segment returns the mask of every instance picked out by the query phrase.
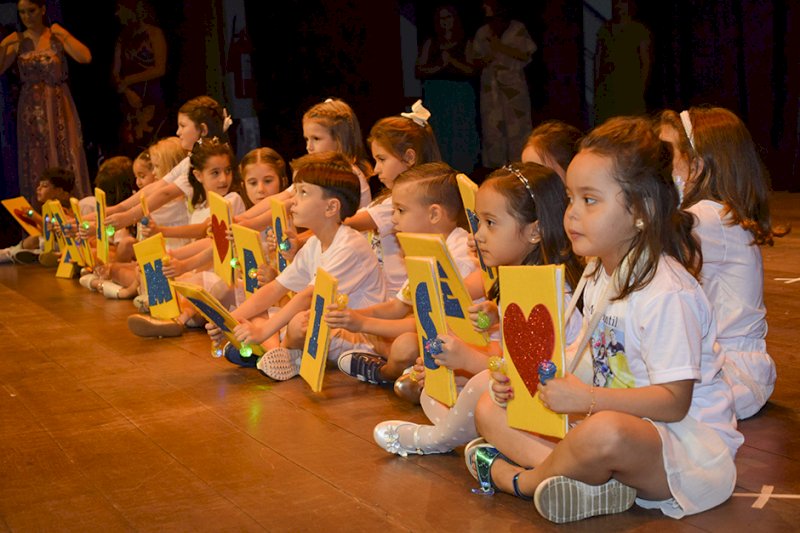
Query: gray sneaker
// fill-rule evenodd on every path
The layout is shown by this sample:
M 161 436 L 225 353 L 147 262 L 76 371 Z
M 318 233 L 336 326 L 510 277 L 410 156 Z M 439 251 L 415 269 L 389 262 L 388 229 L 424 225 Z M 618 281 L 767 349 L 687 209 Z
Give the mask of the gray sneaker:
M 633 506 L 636 496 L 636 490 L 613 479 L 601 485 L 591 485 L 563 476 L 556 476 L 545 479 L 536 489 L 534 496 L 534 503 L 537 510 L 544 518 L 556 523 L 566 523 L 585 519 L 590 517 L 624 512 Z

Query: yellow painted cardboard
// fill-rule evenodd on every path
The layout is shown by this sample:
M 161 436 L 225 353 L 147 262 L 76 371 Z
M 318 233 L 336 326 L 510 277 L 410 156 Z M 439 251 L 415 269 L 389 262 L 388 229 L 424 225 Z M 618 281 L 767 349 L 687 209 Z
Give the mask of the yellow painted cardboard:
M 226 234 L 232 223 L 231 208 L 229 202 L 220 195 L 212 191 L 207 193 L 211 216 L 211 228 L 214 245 L 213 261 L 214 265 L 214 272 L 229 286 L 233 285 L 234 277 L 234 270 L 230 263 L 233 256 L 233 243 L 227 239 Z
M 309 320 L 303 351 L 300 370 L 300 375 L 309 385 L 314 392 L 321 392 L 330 341 L 330 328 L 324 318 L 327 306 L 334 302 L 337 288 L 338 280 L 319 267 L 316 273 L 314 290 L 311 302 Z
M 93 268 L 95 265 L 94 256 L 93 256 L 91 247 L 88 239 L 76 239 L 76 245 L 81 255 L 84 265 Z M 73 197 L 70 200 L 72 211 L 75 217 L 77 226 L 80 227 L 83 222 L 81 211 L 78 199 Z
M 488 342 L 485 335 L 474 330 L 473 326 L 469 319 L 468 308 L 473 304 L 461 276 L 446 246 L 444 236 L 437 234 L 398 233 L 397 236 L 406 257 L 416 256 L 421 257 L 433 257 L 437 261 L 441 292 L 444 304 L 446 320 L 449 327 L 462 341 L 478 346 L 485 346 Z
M 464 174 L 457 174 L 457 180 L 459 189 L 468 223 L 468 228 L 473 238 L 478 229 L 478 221 L 476 213 L 476 195 L 479 187 Z M 480 250 L 476 249 L 476 254 L 480 264 L 485 291 L 488 292 L 497 279 L 497 269 L 494 267 L 490 267 L 485 264 Z
M 2 203 L 15 219 L 30 236 L 40 236 L 42 233 L 35 224 L 30 223 L 27 213 L 32 208 L 28 201 L 22 196 L 15 198 L 2 200 Z
M 438 270 L 435 259 L 431 257 L 406 257 L 406 263 L 409 279 L 409 285 L 414 307 L 420 350 L 423 357 L 425 368 L 425 376 L 424 389 L 428 395 L 449 407 L 455 404 L 457 392 L 453 371 L 443 366 L 438 366 L 434 361 L 434 356 L 430 354 L 428 347 L 428 341 L 435 338 L 440 334 L 447 334 L 447 326 Z
M 565 345 L 563 315 L 565 298 L 563 266 L 548 265 L 544 266 L 501 266 L 499 270 L 500 282 L 501 322 L 503 341 L 503 350 L 507 373 L 514 392 L 514 398 L 507 404 L 508 426 L 562 439 L 568 430 L 568 417 L 550 411 L 541 401 L 536 386 L 538 382 L 538 361 L 544 359 L 552 360 L 557 366 L 557 377 L 562 377 L 565 369 Z M 541 340 L 551 337 L 552 343 Z M 530 384 L 533 394 L 525 382 Z
M 289 228 L 289 219 L 285 202 L 277 199 L 271 199 L 270 201 L 273 224 L 273 228 L 276 239 L 278 245 L 283 241 L 288 239 L 287 228 Z M 275 253 L 275 261 L 276 269 L 279 273 L 283 272 L 289 263 L 280 253 L 279 245 Z
M 44 252 L 53 252 L 55 248 L 56 238 L 56 232 L 52 231 L 47 222 L 44 222 L 42 233 L 44 240 Z M 46 201 L 42 207 L 42 216 L 44 221 L 48 221 L 49 221 L 52 216 L 51 206 Z
M 176 281 L 171 283 L 177 291 L 208 321 L 213 323 L 220 328 L 225 336 L 232 345 L 238 349 L 241 349 L 241 344 L 235 337 L 233 333 L 234 328 L 238 325 L 238 321 L 223 307 L 218 300 L 208 293 L 202 287 L 189 283 Z M 257 357 L 264 354 L 264 350 L 262 346 L 258 344 L 251 344 L 252 356 Z
M 146 197 L 144 194 L 140 194 L 140 203 L 143 215 L 143 217 L 145 216 L 150 217 L 150 214 L 148 206 Z
M 77 263 L 78 265 L 85 266 L 82 257 L 74 240 L 66 234 L 60 229 L 68 220 L 59 201 L 55 200 L 49 200 L 48 204 L 51 217 L 51 222 L 59 227 L 56 236 L 59 244 L 59 248 L 62 253 L 62 262 L 66 262 Z
M 172 319 L 180 316 L 180 309 L 172 283 L 163 273 L 163 258 L 167 255 L 165 249 L 165 239 L 160 232 L 148 238 L 133 245 L 136 258 L 142 273 L 142 279 L 146 292 L 151 316 L 162 319 Z
M 99 188 L 95 188 L 96 212 L 96 239 L 97 259 L 103 263 L 109 263 L 109 239 L 106 233 L 106 208 L 107 204 L 105 191 Z
M 258 231 L 236 224 L 232 224 L 231 227 L 233 232 L 236 252 L 246 299 L 249 298 L 258 288 L 258 280 L 250 277 L 249 272 L 253 269 L 257 269 L 266 262 L 261 244 L 260 234 Z

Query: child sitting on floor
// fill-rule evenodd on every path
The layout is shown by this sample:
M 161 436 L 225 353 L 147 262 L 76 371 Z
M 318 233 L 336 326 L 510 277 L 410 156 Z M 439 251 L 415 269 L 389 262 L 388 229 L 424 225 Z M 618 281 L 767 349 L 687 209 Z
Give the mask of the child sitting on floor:
M 311 231 L 313 235 L 297 254 L 291 264 L 275 279 L 257 290 L 254 295 L 233 312 L 233 316 L 242 323 L 234 330 L 237 337 L 243 343 L 264 343 L 269 350 L 256 364 L 268 376 L 277 380 L 286 380 L 297 375 L 317 268 L 321 268 L 338 280 L 338 291 L 348 295 L 350 305 L 354 308 L 362 308 L 383 301 L 385 297 L 384 279 L 376 257 L 366 239 L 355 230 L 342 224 L 344 219 L 353 215 L 358 207 L 360 193 L 358 180 L 352 170 L 350 162 L 339 153 L 329 152 L 320 154 L 310 154 L 292 162 L 296 194 L 291 210 L 294 223 Z M 297 293 L 283 308 L 266 318 L 262 315 L 290 291 Z M 214 342 L 221 342 L 221 331 L 209 324 L 207 328 Z M 288 324 L 281 347 L 273 336 Z M 339 352 L 333 346 L 330 351 L 330 357 L 338 356 Z
M 339 368 L 344 373 L 373 384 L 388 385 L 400 376 L 420 355 L 411 298 L 407 281 L 392 300 L 361 310 L 329 310 L 325 317 L 330 326 L 367 336 L 373 345 L 366 349 L 343 352 L 338 361 Z M 478 268 L 467 247 L 468 233 L 458 225 L 463 215 L 463 207 L 456 178 L 457 172 L 447 164 L 439 162 L 420 165 L 407 170 L 398 176 L 392 190 L 393 213 L 392 221 L 397 232 L 426 233 L 440 234 L 445 237 L 447 247 L 462 277 L 466 277 Z

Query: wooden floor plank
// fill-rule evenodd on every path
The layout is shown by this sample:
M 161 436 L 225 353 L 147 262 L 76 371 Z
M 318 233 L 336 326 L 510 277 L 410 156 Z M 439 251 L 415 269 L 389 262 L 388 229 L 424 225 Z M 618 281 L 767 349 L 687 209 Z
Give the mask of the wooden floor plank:
M 242 369 L 210 356 L 208 337 L 192 331 L 177 339 L 140 339 L 127 332 L 126 317 L 135 311 L 129 302 L 107 300 L 80 287 L 74 280 L 54 280 L 52 271 L 37 266 L 4 266 L 0 267 L 0 455 L 0 531 L 62 530 L 67 531 L 293 531 L 564 530 L 541 519 L 531 504 L 506 495 L 478 496 L 469 491 L 475 484 L 464 467 L 461 451 L 435 456 L 401 458 L 386 454 L 372 442 L 372 427 L 382 420 L 395 418 L 425 423 L 424 413 L 383 389 L 356 382 L 329 368 L 322 393 L 314 395 L 299 378 L 278 385 L 251 369 Z M 759 493 L 764 485 L 773 485 L 776 494 L 800 493 L 800 356 L 796 349 L 800 283 L 787 284 L 774 278 L 800 278 L 800 234 L 792 233 L 765 250 L 765 298 L 769 312 L 768 348 L 777 362 L 779 379 L 772 399 L 761 413 L 739 425 L 747 440 L 737 456 L 737 493 Z M 735 497 L 714 510 L 677 521 L 638 507 L 620 515 L 592 519 L 569 527 L 577 531 L 643 531 L 794 530 L 800 522 L 800 500 L 770 499 L 762 509 L 753 509 L 754 497 Z M 800 196 L 783 193 L 774 195 L 774 216 L 800 229 Z

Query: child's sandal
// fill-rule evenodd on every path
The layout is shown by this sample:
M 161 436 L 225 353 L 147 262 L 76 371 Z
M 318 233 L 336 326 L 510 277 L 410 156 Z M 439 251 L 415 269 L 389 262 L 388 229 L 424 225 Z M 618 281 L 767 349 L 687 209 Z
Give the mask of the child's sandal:
M 479 483 L 480 487 L 472 489 L 473 494 L 492 495 L 496 492 L 496 487 L 492 481 L 491 476 L 491 468 L 495 460 L 498 456 L 504 458 L 500 452 L 483 438 L 479 437 L 466 445 L 464 453 L 465 455 L 465 461 L 470 472 Z
M 527 470 L 527 469 L 516 473 L 512 479 L 512 484 L 515 496 L 525 501 L 533 501 L 533 496 L 528 496 L 522 493 L 519 488 L 518 483 L 520 474 Z

